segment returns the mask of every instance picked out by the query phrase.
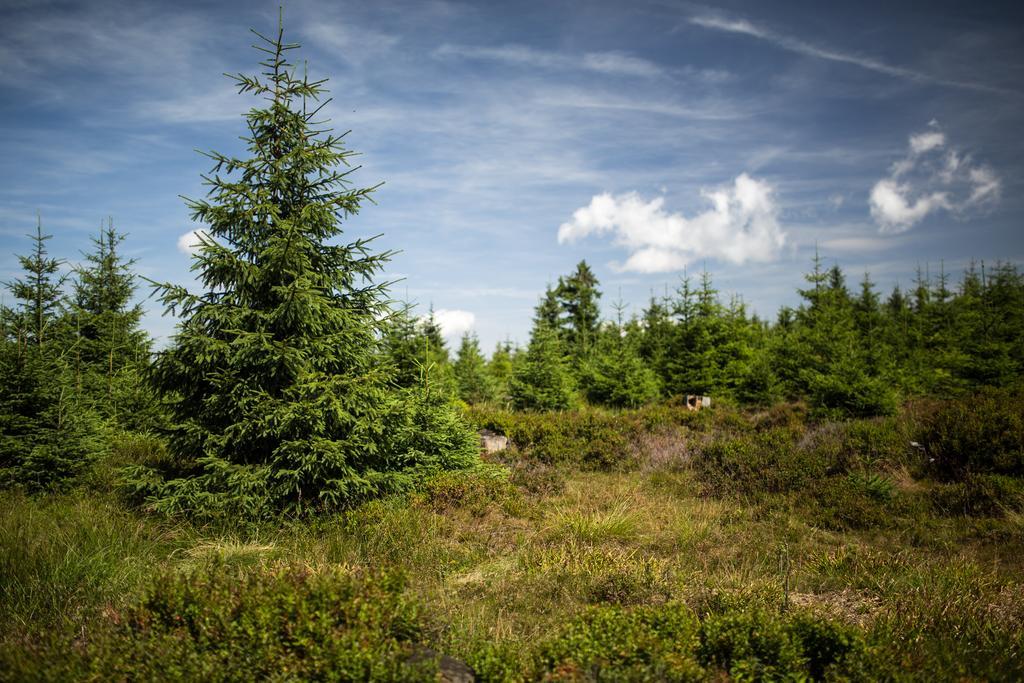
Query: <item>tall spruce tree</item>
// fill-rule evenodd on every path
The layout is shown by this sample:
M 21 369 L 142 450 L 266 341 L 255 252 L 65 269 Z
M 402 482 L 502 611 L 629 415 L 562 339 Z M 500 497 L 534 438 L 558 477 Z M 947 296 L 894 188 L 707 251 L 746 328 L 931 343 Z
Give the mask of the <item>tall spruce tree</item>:
M 148 346 L 146 335 L 139 327 L 143 311 L 140 304 L 131 304 L 136 288 L 132 267 L 136 261 L 123 258 L 118 249 L 125 239 L 125 235 L 117 231 L 110 219 L 105 227 L 101 227 L 98 237 L 92 238 L 93 250 L 84 254 L 85 263 L 77 269 L 72 296 L 73 313 L 77 319 L 76 328 L 80 341 L 82 361 L 88 364 L 103 368 L 108 375 L 130 364 L 139 363 Z
M 475 335 L 468 332 L 462 336 L 456 359 L 453 365 L 454 375 L 457 383 L 459 396 L 462 400 L 468 403 L 480 403 L 492 400 L 494 396 L 494 388 L 487 370 L 486 362 L 480 350 L 478 339 Z
M 633 326 L 633 333 L 629 334 L 623 318 L 625 305 L 621 300 L 612 305 L 616 312 L 616 320 L 608 323 L 598 332 L 597 338 L 581 369 L 581 387 L 589 401 L 619 408 L 637 408 L 653 400 L 658 396 L 658 383 L 653 371 L 644 363 L 639 350 L 638 326 Z
M 508 404 L 511 400 L 509 392 L 510 383 L 513 373 L 515 349 L 511 341 L 498 342 L 487 364 L 488 377 L 496 400 L 503 404 Z
M 60 274 L 62 261 L 49 256 L 46 243 L 52 236 L 42 234 L 41 220 L 37 220 L 36 233 L 28 235 L 32 243 L 30 255 L 18 256 L 24 275 L 7 285 L 16 303 L 14 307 L 2 309 L 4 337 L 0 355 L 0 486 L 18 485 L 33 490 L 60 488 L 85 469 L 102 448 L 97 439 L 97 421 L 83 404 L 73 378 L 70 360 L 76 343 L 70 335 L 62 286 L 66 278 Z
M 41 217 L 37 217 L 36 233 L 27 235 L 32 242 L 31 254 L 17 256 L 25 276 L 8 284 L 9 288 L 15 299 L 22 303 L 9 318 L 9 325 L 22 348 L 29 346 L 41 347 L 46 342 L 53 324 L 60 316 L 63 298 L 62 288 L 67 276 L 59 273 L 64 261 L 49 256 L 46 244 L 53 236 L 42 234 Z
M 568 352 L 577 358 L 585 356 L 591 349 L 597 337 L 600 323 L 600 310 L 598 301 L 602 294 L 597 287 L 599 283 L 591 268 L 585 260 L 577 264 L 576 270 L 569 276 L 559 278 L 559 283 L 556 289 L 557 297 L 564 315 L 564 338 Z
M 401 308 L 388 316 L 383 327 L 383 345 L 384 355 L 391 365 L 393 380 L 398 386 L 406 388 L 418 386 L 422 380 L 423 348 L 417 328 L 417 321 L 412 314 L 410 304 L 404 304 Z
M 529 344 L 525 351 L 516 354 L 515 366 L 509 385 L 510 398 L 514 406 L 519 409 L 544 410 L 560 410 L 568 408 L 575 402 L 574 380 L 570 374 L 563 342 L 556 329 L 552 327 L 547 316 L 549 297 L 547 293 L 535 310 L 534 323 Z
M 816 253 L 813 271 L 804 277 L 811 287 L 799 291 L 805 302 L 796 312 L 796 324 L 788 334 L 785 344 L 778 348 L 786 362 L 779 365 L 795 372 L 795 377 L 788 378 L 799 394 L 807 396 L 815 409 L 823 414 L 865 416 L 892 413 L 896 408 L 898 397 L 894 387 L 870 369 L 868 352 L 858 334 L 854 302 L 846 288 L 844 275 L 838 265 L 823 271 L 820 258 Z
M 149 361 L 149 338 L 140 327 L 142 307 L 131 302 L 137 286 L 132 268 L 134 260 L 124 258 L 118 250 L 126 236 L 117 231 L 111 219 L 93 240 L 93 250 L 84 254 L 85 263 L 77 269 L 72 293 L 70 313 L 76 336 L 74 371 L 76 384 L 87 395 L 94 406 L 107 417 L 116 417 L 123 426 L 141 428 L 152 426 L 158 419 L 157 407 L 152 394 L 142 383 L 142 372 Z
M 136 468 L 131 480 L 151 508 L 168 513 L 188 512 L 205 517 L 226 515 L 265 516 L 281 510 L 304 511 L 347 504 L 355 500 L 405 488 L 432 471 L 467 466 L 477 457 L 477 441 L 444 398 L 414 388 L 401 393 L 394 389 L 387 363 L 379 362 L 380 321 L 389 313 L 383 285 L 373 282 L 390 253 L 373 253 L 367 239 L 338 244 L 342 221 L 358 211 L 373 189 L 352 189 L 349 182 L 351 152 L 334 132 L 318 129 L 324 82 L 298 73 L 286 56 L 299 45 L 284 43 L 281 27 L 273 39 L 260 35 L 264 71 L 259 76 L 233 75 L 240 93 L 251 93 L 269 102 L 248 112 L 247 159 L 208 152 L 215 165 L 205 180 L 210 189 L 206 200 L 188 200 L 194 219 L 206 225 L 192 267 L 206 291 L 199 295 L 170 284 L 157 286 L 163 305 L 184 318 L 171 347 L 156 358 L 152 381 L 167 400 L 177 425 L 171 436 L 171 449 L 180 466 L 160 473 Z
M 688 277 L 684 277 L 678 292 L 678 298 L 674 311 L 678 321 L 671 339 L 669 358 L 666 364 L 666 386 L 670 394 L 680 395 L 691 394 L 719 394 L 729 389 L 724 369 L 738 351 L 730 345 L 736 339 L 730 338 L 730 332 L 741 328 L 730 320 L 729 313 L 720 303 L 717 290 L 713 288 L 711 274 L 706 270 L 702 272 L 700 289 L 692 288 Z
M 673 334 L 673 326 L 670 314 L 670 303 L 666 297 L 659 300 L 652 295 L 648 306 L 643 312 L 641 329 L 638 349 L 647 366 L 653 370 L 659 384 L 659 392 L 665 394 L 665 380 L 668 375 L 667 364 L 670 358 L 670 347 Z

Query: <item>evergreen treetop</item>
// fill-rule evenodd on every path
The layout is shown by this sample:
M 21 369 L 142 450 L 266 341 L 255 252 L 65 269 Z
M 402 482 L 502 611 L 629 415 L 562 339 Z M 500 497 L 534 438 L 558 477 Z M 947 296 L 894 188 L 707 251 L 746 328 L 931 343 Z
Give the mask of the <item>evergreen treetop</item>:
M 48 331 L 61 309 L 63 296 L 62 288 L 67 276 L 59 274 L 64 260 L 49 257 L 45 243 L 53 237 L 42 233 L 41 218 L 37 218 L 36 233 L 27 235 L 33 243 L 30 255 L 19 255 L 18 260 L 25 274 L 24 278 L 19 278 L 7 285 L 15 299 L 21 302 L 14 316 L 12 327 L 23 344 L 42 346 L 47 339 Z
M 87 363 L 106 365 L 108 371 L 131 362 L 139 362 L 148 345 L 146 334 L 139 327 L 143 312 L 141 305 L 131 303 L 136 289 L 132 267 L 136 261 L 123 258 L 117 249 L 126 237 L 113 227 L 113 221 L 109 220 L 106 227 L 101 227 L 98 236 L 92 238 L 93 250 L 84 254 L 86 264 L 77 268 L 72 297 L 73 310 L 78 320 L 77 326 L 83 360 Z

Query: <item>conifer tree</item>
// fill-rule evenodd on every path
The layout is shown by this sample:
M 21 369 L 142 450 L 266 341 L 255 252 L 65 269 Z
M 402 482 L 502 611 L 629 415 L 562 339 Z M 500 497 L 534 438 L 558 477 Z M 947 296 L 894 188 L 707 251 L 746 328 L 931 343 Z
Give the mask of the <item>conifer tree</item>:
M 564 331 L 563 328 L 562 307 L 558 297 L 558 290 L 548 285 L 541 301 L 535 311 L 535 319 L 555 332 L 561 339 Z
M 53 235 L 43 235 L 40 218 L 37 218 L 36 233 L 28 235 L 32 242 L 32 252 L 28 255 L 17 256 L 25 275 L 24 279 L 17 279 L 8 285 L 13 297 L 22 302 L 21 306 L 11 318 L 10 326 L 23 348 L 29 346 L 42 347 L 46 341 L 54 322 L 60 315 L 62 303 L 62 287 L 67 277 L 59 273 L 64 261 L 50 257 L 45 243 L 51 239 Z
M 869 374 L 881 377 L 888 381 L 896 381 L 896 376 L 892 349 L 889 343 L 890 335 L 886 329 L 887 322 L 882 310 L 880 298 L 875 290 L 869 274 L 866 271 L 861 282 L 859 295 L 853 303 L 854 318 L 858 338 L 864 353 L 866 369 Z
M 509 388 L 514 366 L 514 355 L 515 349 L 511 341 L 506 340 L 497 344 L 487 364 L 487 371 L 490 383 L 496 400 L 504 404 L 510 403 Z
M 562 410 L 571 406 L 575 401 L 574 384 L 569 371 L 563 344 L 557 330 L 552 328 L 546 317 L 545 299 L 537 306 L 530 342 L 525 352 L 517 354 L 516 363 L 509 390 L 513 405 L 518 409 L 547 410 Z
M 111 221 L 92 239 L 94 250 L 84 254 L 86 264 L 77 269 L 72 298 L 73 313 L 78 319 L 76 326 L 80 342 L 82 361 L 90 365 L 104 367 L 109 374 L 127 365 L 137 363 L 148 350 L 147 336 L 139 327 L 143 311 L 140 304 L 131 304 L 136 288 L 132 267 L 136 261 L 123 259 L 117 248 L 125 239 L 125 235 L 118 232 Z
M 493 386 L 487 371 L 487 366 L 480 349 L 477 337 L 473 334 L 467 332 L 462 337 L 456 360 L 453 365 L 454 375 L 457 383 L 459 396 L 462 400 L 468 403 L 480 403 L 492 400 L 494 396 Z
M 598 289 L 598 280 L 585 260 L 577 264 L 576 270 L 569 276 L 560 278 L 556 293 L 564 316 L 565 326 L 564 340 L 569 353 L 578 358 L 587 354 L 596 338 L 600 323 L 600 311 L 598 303 L 601 293 Z
M 264 70 L 260 76 L 234 75 L 239 92 L 256 95 L 269 103 L 248 112 L 247 157 L 237 158 L 210 151 L 214 169 L 204 177 L 209 189 L 207 199 L 188 201 L 194 219 L 206 225 L 193 266 L 206 291 L 198 295 L 171 284 L 158 285 L 162 303 L 183 318 L 172 346 L 154 361 L 153 382 L 168 402 L 176 424 L 169 443 L 179 467 L 161 473 L 138 468 L 131 473 L 136 492 L 151 508 L 169 513 L 188 512 L 199 516 L 240 515 L 259 518 L 280 510 L 304 511 L 347 504 L 359 499 L 405 488 L 431 472 L 473 463 L 478 447 L 474 433 L 459 421 L 447 399 L 417 388 L 396 392 L 387 363 L 379 362 L 380 326 L 389 311 L 383 285 L 373 281 L 390 254 L 373 253 L 366 238 L 340 244 L 341 222 L 358 211 L 373 189 L 352 189 L 349 182 L 351 151 L 343 146 L 342 137 L 317 127 L 325 81 L 298 74 L 286 55 L 299 46 L 285 43 L 281 28 L 273 39 L 260 36 Z
M 857 333 L 853 302 L 845 285 L 845 278 L 838 266 L 822 271 L 820 258 L 816 253 L 813 271 L 804 277 L 812 286 L 799 291 L 805 302 L 796 312 L 796 322 L 784 344 L 786 359 L 784 366 L 796 375 L 788 378 L 798 395 L 807 396 L 816 410 L 826 414 L 865 416 L 889 413 L 896 409 L 897 397 L 894 388 L 886 381 L 870 371 L 865 350 Z
M 459 396 L 459 386 L 450 359 L 449 353 L 442 329 L 431 305 L 428 315 L 420 319 L 417 326 L 421 373 L 422 381 L 428 383 L 431 388 L 453 398 Z
M 668 374 L 666 383 L 669 393 L 679 395 L 692 394 L 714 394 L 726 391 L 728 387 L 724 370 L 732 354 L 729 348 L 731 324 L 727 312 L 718 299 L 718 292 L 713 287 L 710 273 L 705 270 L 702 274 L 700 288 L 696 290 L 692 288 L 688 277 L 684 277 L 674 311 L 678 320 L 671 342 L 669 359 L 666 364 Z
M 973 381 L 995 386 L 1005 386 L 1019 380 L 1024 364 L 1024 345 L 1021 341 L 1024 324 L 1024 278 L 1014 264 L 998 262 L 988 270 L 982 263 L 981 278 L 982 284 L 980 310 L 976 317 L 981 326 L 973 334 L 973 349 L 972 366 L 964 370 Z
M 112 219 L 93 239 L 93 251 L 84 254 L 86 263 L 77 269 L 73 289 L 70 314 L 73 318 L 76 341 L 74 362 L 76 382 L 103 414 L 109 417 L 117 416 L 122 424 L 136 428 L 152 426 L 158 418 L 151 391 L 142 385 L 142 372 L 148 364 L 149 338 L 140 328 L 142 309 L 139 304 L 131 304 L 135 289 L 134 260 L 125 260 L 117 249 L 126 237 L 114 229 Z
M 615 304 L 616 320 L 605 325 L 599 332 L 593 349 L 584 362 L 581 372 L 581 387 L 589 401 L 619 408 L 637 408 L 653 400 L 658 396 L 658 384 L 653 371 L 645 365 L 640 355 L 638 345 L 639 340 L 636 334 L 627 334 L 623 320 L 624 304 L 620 301 Z
M 48 256 L 46 243 L 52 236 L 42 234 L 41 220 L 37 220 L 36 233 L 31 235 L 32 247 L 29 256 L 18 256 L 25 276 L 7 284 L 17 306 L 3 309 L 4 337 L 0 355 L 0 486 L 18 485 L 33 490 L 60 488 L 85 469 L 101 449 L 97 436 L 95 417 L 82 405 L 70 372 L 69 356 L 74 350 L 74 339 L 64 333 L 67 329 L 62 287 L 65 279 L 60 273 L 62 261 Z
M 665 382 L 668 375 L 667 366 L 669 358 L 673 328 L 667 299 L 658 300 L 652 295 L 648 306 L 643 312 L 638 349 L 647 366 L 651 368 L 655 375 L 659 384 L 659 390 L 660 394 L 665 394 Z
M 393 380 L 399 387 L 408 388 L 419 386 L 422 380 L 422 365 L 424 353 L 424 347 L 417 328 L 417 321 L 411 313 L 411 306 L 405 303 L 401 308 L 387 317 L 383 325 L 383 354 L 391 365 Z

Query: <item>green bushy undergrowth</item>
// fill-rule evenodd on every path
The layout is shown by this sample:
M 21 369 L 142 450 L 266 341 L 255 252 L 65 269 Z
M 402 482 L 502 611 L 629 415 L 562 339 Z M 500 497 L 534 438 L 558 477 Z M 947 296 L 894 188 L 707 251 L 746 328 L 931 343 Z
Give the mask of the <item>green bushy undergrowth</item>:
M 1024 476 L 1024 394 L 1020 390 L 1014 391 L 989 389 L 960 399 L 942 402 L 934 413 L 926 420 L 919 439 L 926 447 L 932 473 L 943 479 L 955 479 L 969 473 L 989 473 L 1018 476 Z
M 399 574 L 384 572 L 358 576 L 338 569 L 312 570 L 294 565 L 252 572 L 223 565 L 214 565 L 186 574 L 171 573 L 157 577 L 140 601 L 122 610 L 109 610 L 73 642 L 60 635 L 25 643 L 7 643 L 0 647 L 0 668 L 16 680 L 366 680 L 419 681 L 431 678 L 437 662 L 428 657 L 415 657 L 416 663 L 409 661 L 423 632 L 419 607 L 404 595 L 404 581 Z
M 618 412 L 592 407 L 560 412 L 517 412 L 480 406 L 469 407 L 466 412 L 468 420 L 481 429 L 490 429 L 509 437 L 520 456 L 549 465 L 565 465 L 591 470 L 627 470 L 636 466 L 645 455 L 642 437 L 651 432 L 667 429 L 704 429 L 711 419 L 708 413 L 692 413 L 678 403 L 667 403 L 634 410 Z
M 645 607 L 629 610 L 613 607 L 597 607 L 566 625 L 561 632 L 540 647 L 538 674 L 547 680 L 636 681 L 693 681 L 713 679 L 725 675 L 736 680 L 819 680 L 825 677 L 862 678 L 860 668 L 865 652 L 863 636 L 853 627 L 804 613 L 781 616 L 755 609 L 737 610 L 708 614 L 701 619 L 685 605 L 672 604 L 659 607 Z

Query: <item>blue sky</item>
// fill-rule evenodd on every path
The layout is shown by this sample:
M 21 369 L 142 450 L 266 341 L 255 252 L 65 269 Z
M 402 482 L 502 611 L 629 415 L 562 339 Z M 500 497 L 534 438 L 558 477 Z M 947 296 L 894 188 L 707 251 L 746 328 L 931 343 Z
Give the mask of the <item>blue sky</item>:
M 452 334 L 471 325 L 488 351 L 500 339 L 527 340 L 533 306 L 545 286 L 586 258 L 601 280 L 606 311 L 619 295 L 637 314 L 650 297 L 707 265 L 723 294 L 738 293 L 760 315 L 773 318 L 778 306 L 793 303 L 816 245 L 829 262 L 839 262 L 854 284 L 867 269 L 883 291 L 909 282 L 918 264 L 958 273 L 970 259 L 1024 261 L 1024 12 L 1010 3 L 694 3 L 638 0 L 631 2 L 291 2 L 284 7 L 287 38 L 301 43 L 312 74 L 327 77 L 334 101 L 326 110 L 360 156 L 359 185 L 385 184 L 346 229 L 350 238 L 381 233 L 380 248 L 400 249 L 387 275 L 406 278 L 392 293 L 442 311 Z M 199 197 L 208 163 L 195 149 L 236 152 L 250 98 L 236 94 L 223 72 L 253 72 L 259 57 L 248 28 L 269 32 L 277 26 L 277 2 L 182 3 L 132 2 L 55 3 L 6 0 L 0 23 L 0 280 L 13 278 L 39 211 L 54 253 L 73 263 L 107 215 L 129 236 L 125 249 L 146 277 L 189 284 L 189 256 L 177 246 L 192 225 L 180 195 Z M 164 339 L 174 325 L 150 299 L 145 326 Z

